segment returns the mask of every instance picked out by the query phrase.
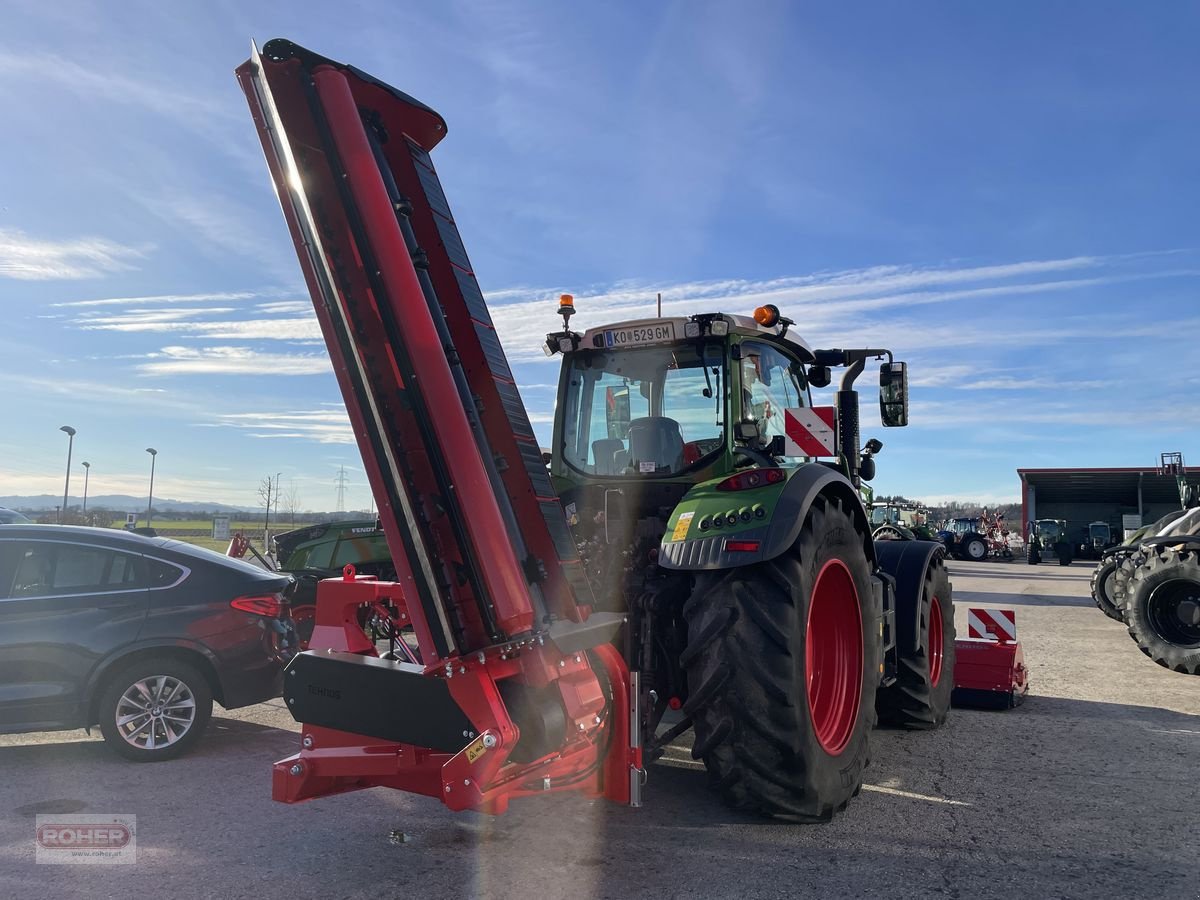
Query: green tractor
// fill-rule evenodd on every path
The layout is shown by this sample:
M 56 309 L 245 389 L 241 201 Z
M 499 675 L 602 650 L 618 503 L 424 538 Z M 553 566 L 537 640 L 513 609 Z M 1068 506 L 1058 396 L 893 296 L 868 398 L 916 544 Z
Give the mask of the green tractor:
M 1038 564 L 1044 555 L 1051 555 L 1056 558 L 1060 566 L 1070 566 L 1073 556 L 1073 547 L 1068 535 L 1066 520 L 1039 519 L 1030 523 L 1027 530 L 1027 559 L 1030 564 Z
M 826 819 L 857 793 L 868 757 L 867 735 L 875 719 L 910 728 L 934 728 L 946 719 L 953 679 L 954 621 L 951 592 L 939 544 L 920 541 L 875 541 L 859 489 L 874 476 L 879 440 L 859 444 L 857 379 L 870 359 L 880 360 L 880 414 L 883 426 L 907 425 L 907 370 L 888 350 L 813 350 L 774 307 L 760 307 L 752 317 L 716 313 L 616 323 L 578 333 L 568 327 L 574 301 L 562 297 L 563 331 L 547 334 L 546 353 L 563 357 L 548 471 L 562 502 L 599 609 L 627 615 L 630 664 L 649 686 L 643 729 L 652 736 L 668 710 L 680 710 L 684 718 L 645 747 L 650 760 L 661 755 L 672 736 L 694 728 L 693 757 L 703 760 L 727 802 L 740 808 L 796 820 Z M 829 386 L 834 366 L 845 369 L 833 409 L 812 407 L 811 388 Z
M 916 504 L 903 504 L 882 502 L 870 503 L 871 522 L 874 540 L 911 540 L 938 541 L 937 533 L 929 524 L 929 513 L 927 509 Z
M 353 565 L 359 574 L 375 576 L 385 581 L 395 580 L 396 571 L 379 519 L 359 519 L 313 525 L 276 535 L 272 538 L 278 571 L 292 573 L 294 580 L 289 597 L 291 611 L 301 649 L 307 649 L 315 623 L 317 584 L 321 579 L 340 576 L 346 565 Z

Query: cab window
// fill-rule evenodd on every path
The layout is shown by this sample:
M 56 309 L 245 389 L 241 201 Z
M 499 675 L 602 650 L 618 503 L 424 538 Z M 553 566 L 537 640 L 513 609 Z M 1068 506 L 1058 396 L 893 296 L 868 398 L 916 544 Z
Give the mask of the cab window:
M 761 436 L 766 439 L 785 434 L 784 409 L 808 405 L 807 390 L 799 364 L 773 346 L 755 341 L 742 343 L 741 374 L 743 410 L 743 420 L 756 420 Z

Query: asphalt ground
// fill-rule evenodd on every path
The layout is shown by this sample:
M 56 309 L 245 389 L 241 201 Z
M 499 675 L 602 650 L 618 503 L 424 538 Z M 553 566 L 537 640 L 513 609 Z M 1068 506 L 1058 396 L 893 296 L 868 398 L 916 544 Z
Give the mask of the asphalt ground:
M 705 774 L 682 743 L 650 772 L 643 808 L 635 810 L 563 795 L 520 801 L 503 817 L 449 813 L 436 801 L 377 788 L 291 807 L 270 802 L 269 765 L 297 749 L 296 727 L 279 701 L 216 717 L 196 753 L 171 763 L 127 764 L 82 732 L 0 736 L 0 898 L 195 897 L 441 898 L 482 896 L 534 898 L 653 897 L 1199 897 L 1196 764 L 1200 757 L 1200 679 L 1170 672 L 1145 659 L 1120 625 L 1105 618 L 1088 599 L 1089 564 L 1029 566 L 1019 562 L 951 563 L 960 634 L 968 605 L 1013 606 L 1031 674 L 1032 696 L 1022 707 L 1006 712 L 955 711 L 947 728 L 931 733 L 875 731 L 864 793 L 829 825 L 779 825 L 730 812 L 706 788 Z M 33 824 L 38 813 L 131 813 L 137 816 L 137 859 L 133 865 L 36 865 Z

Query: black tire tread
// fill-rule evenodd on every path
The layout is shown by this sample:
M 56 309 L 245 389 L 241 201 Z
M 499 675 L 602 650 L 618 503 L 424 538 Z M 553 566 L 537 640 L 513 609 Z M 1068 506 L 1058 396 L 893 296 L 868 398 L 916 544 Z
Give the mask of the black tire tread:
M 1158 548 L 1132 575 L 1124 612 L 1129 634 L 1144 654 L 1160 666 L 1182 674 L 1200 675 L 1200 649 L 1182 647 L 1169 643 L 1157 634 L 1150 625 L 1145 610 L 1154 586 L 1164 576 L 1200 583 L 1200 553 L 1192 549 L 1174 549 Z

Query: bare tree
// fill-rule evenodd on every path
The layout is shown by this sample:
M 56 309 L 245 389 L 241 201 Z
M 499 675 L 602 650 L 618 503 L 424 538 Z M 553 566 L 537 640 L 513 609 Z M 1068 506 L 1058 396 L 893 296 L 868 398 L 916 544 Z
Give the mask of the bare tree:
M 294 482 L 291 482 L 288 488 L 282 492 L 282 503 L 284 511 L 288 514 L 292 528 L 296 525 L 296 515 L 301 510 L 302 502 L 298 490 Z
M 264 519 L 264 547 L 270 548 L 270 541 L 269 522 L 271 511 L 272 502 L 275 497 L 275 487 L 273 478 L 267 475 L 260 483 L 257 492 L 258 496 L 265 507 L 266 511 Z

